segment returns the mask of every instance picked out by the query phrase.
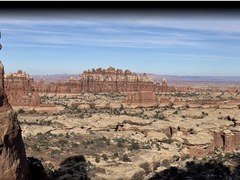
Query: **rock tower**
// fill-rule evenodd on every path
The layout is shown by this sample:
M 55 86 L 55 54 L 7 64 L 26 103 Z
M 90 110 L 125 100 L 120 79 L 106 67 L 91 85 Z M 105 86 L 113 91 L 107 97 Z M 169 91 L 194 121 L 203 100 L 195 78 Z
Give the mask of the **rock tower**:
M 7 96 L 4 89 L 4 67 L 0 60 L 0 180 L 28 180 L 28 166 L 23 140 L 22 142 L 21 129 L 17 117 L 8 101 Z

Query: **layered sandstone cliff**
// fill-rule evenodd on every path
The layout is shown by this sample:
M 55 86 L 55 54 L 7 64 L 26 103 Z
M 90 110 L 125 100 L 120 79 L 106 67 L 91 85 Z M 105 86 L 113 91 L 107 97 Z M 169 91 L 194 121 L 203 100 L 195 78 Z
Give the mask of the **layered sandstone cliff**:
M 145 73 L 142 75 L 138 75 L 128 70 L 124 71 L 120 69 L 116 69 L 112 67 L 107 68 L 109 69 L 103 69 L 101 68 L 85 71 L 80 75 L 78 79 L 72 78 L 66 81 L 61 81 L 46 83 L 42 80 L 36 83 L 33 78 L 27 73 L 20 70 L 15 73 L 10 74 L 5 76 L 5 88 L 10 104 L 14 106 L 38 106 L 41 104 L 39 94 L 42 93 L 68 94 L 91 93 L 110 92 L 108 93 L 129 92 L 167 92 L 170 90 L 167 84 L 167 80 L 163 80 L 162 85 L 157 82 L 153 82 Z M 142 98 L 148 98 L 148 94 L 147 97 Z
M 23 180 L 28 179 L 28 165 L 24 145 L 22 140 L 21 131 L 16 115 L 13 111 L 8 101 L 7 96 L 4 90 L 4 67 L 0 61 L 0 179 L 5 180 Z
M 132 92 L 128 93 L 128 95 L 125 100 L 125 104 L 126 103 L 131 106 L 134 107 L 153 107 L 158 105 L 158 100 L 156 96 L 154 95 L 153 91 L 140 91 L 138 92 Z
M 7 94 L 10 104 L 14 106 L 23 106 L 27 105 L 34 106 L 38 106 L 40 103 L 39 93 L 35 90 L 34 86 L 34 82 L 32 77 L 30 77 L 30 75 L 20 70 L 16 73 L 13 73 L 6 76 L 5 77 L 5 90 Z
M 126 92 L 149 91 L 162 91 L 160 84 L 155 84 L 145 73 L 142 75 L 138 75 L 128 70 L 124 71 L 120 69 L 116 69 L 112 67 L 107 68 L 109 69 L 103 69 L 101 68 L 89 70 L 82 73 L 78 79 L 72 78 L 70 80 L 62 82 L 63 81 L 53 82 L 46 85 L 43 81 L 38 84 L 37 91 L 44 93 L 70 93 L 72 94 L 86 92 L 86 93 L 109 92 Z M 166 81 L 163 90 L 166 90 L 166 85 L 167 87 Z

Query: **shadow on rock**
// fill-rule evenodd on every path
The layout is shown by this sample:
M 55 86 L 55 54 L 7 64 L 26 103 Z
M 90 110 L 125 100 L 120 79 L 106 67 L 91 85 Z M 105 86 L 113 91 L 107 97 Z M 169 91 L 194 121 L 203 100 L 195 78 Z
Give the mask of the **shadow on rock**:
M 66 180 L 89 180 L 90 178 L 88 177 L 87 170 L 87 165 L 85 157 L 81 155 L 79 155 L 75 156 L 69 157 L 62 162 L 60 164 L 60 168 L 52 173 L 51 178 L 51 179 Z
M 214 160 L 210 160 L 207 162 L 203 163 L 187 162 L 185 169 L 179 169 L 176 167 L 172 167 L 154 175 L 154 176 L 149 179 L 151 180 L 239 180 L 240 178 L 240 165 L 238 165 L 232 173 L 230 170 L 230 168 Z
M 49 179 L 40 160 L 39 160 L 36 158 L 32 157 L 28 157 L 27 159 L 29 168 L 30 175 L 30 179 L 35 180 L 47 180 Z

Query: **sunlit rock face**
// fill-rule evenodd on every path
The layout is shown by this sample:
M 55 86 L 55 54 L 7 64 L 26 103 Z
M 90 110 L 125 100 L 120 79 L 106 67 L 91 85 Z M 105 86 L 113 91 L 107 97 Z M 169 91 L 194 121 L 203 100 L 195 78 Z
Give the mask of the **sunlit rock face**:
M 9 102 L 12 106 L 37 106 L 40 104 L 40 100 L 39 95 L 34 86 L 35 85 L 32 77 L 30 77 L 30 75 L 25 72 L 24 72 L 21 70 L 18 71 L 18 72 L 10 74 L 5 76 L 5 85 L 4 85 L 7 96 L 8 96 Z
M 4 89 L 4 67 L 0 61 L 0 179 L 5 180 L 23 180 L 28 179 L 28 167 L 25 150 L 21 134 L 21 129 L 16 115 L 13 111 L 11 106 L 8 101 L 7 96 Z
M 158 105 L 158 100 L 156 96 L 154 95 L 153 91 L 140 91 L 138 92 L 132 92 L 128 93 L 128 95 L 125 100 L 125 104 L 126 103 L 131 106 L 134 107 L 153 107 Z
M 123 92 L 146 91 L 152 91 L 156 89 L 154 82 L 148 77 L 145 73 L 141 76 L 128 70 L 124 71 L 120 69 L 116 69 L 112 67 L 107 68 L 109 69 L 103 69 L 101 68 L 89 70 L 83 72 L 78 79 L 72 78 L 70 80 L 66 81 L 53 82 L 48 84 L 44 84 L 44 82 L 38 83 L 37 91 L 45 93 L 72 93 L 72 94 L 85 92 L 86 93 L 109 92 Z

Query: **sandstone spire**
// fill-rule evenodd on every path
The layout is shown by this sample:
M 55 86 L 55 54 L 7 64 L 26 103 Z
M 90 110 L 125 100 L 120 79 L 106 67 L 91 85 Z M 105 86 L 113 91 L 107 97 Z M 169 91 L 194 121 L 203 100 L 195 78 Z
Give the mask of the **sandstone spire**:
M 0 180 L 28 180 L 28 165 L 24 146 L 21 134 L 21 129 L 17 117 L 9 103 L 4 89 L 4 66 L 0 61 Z

